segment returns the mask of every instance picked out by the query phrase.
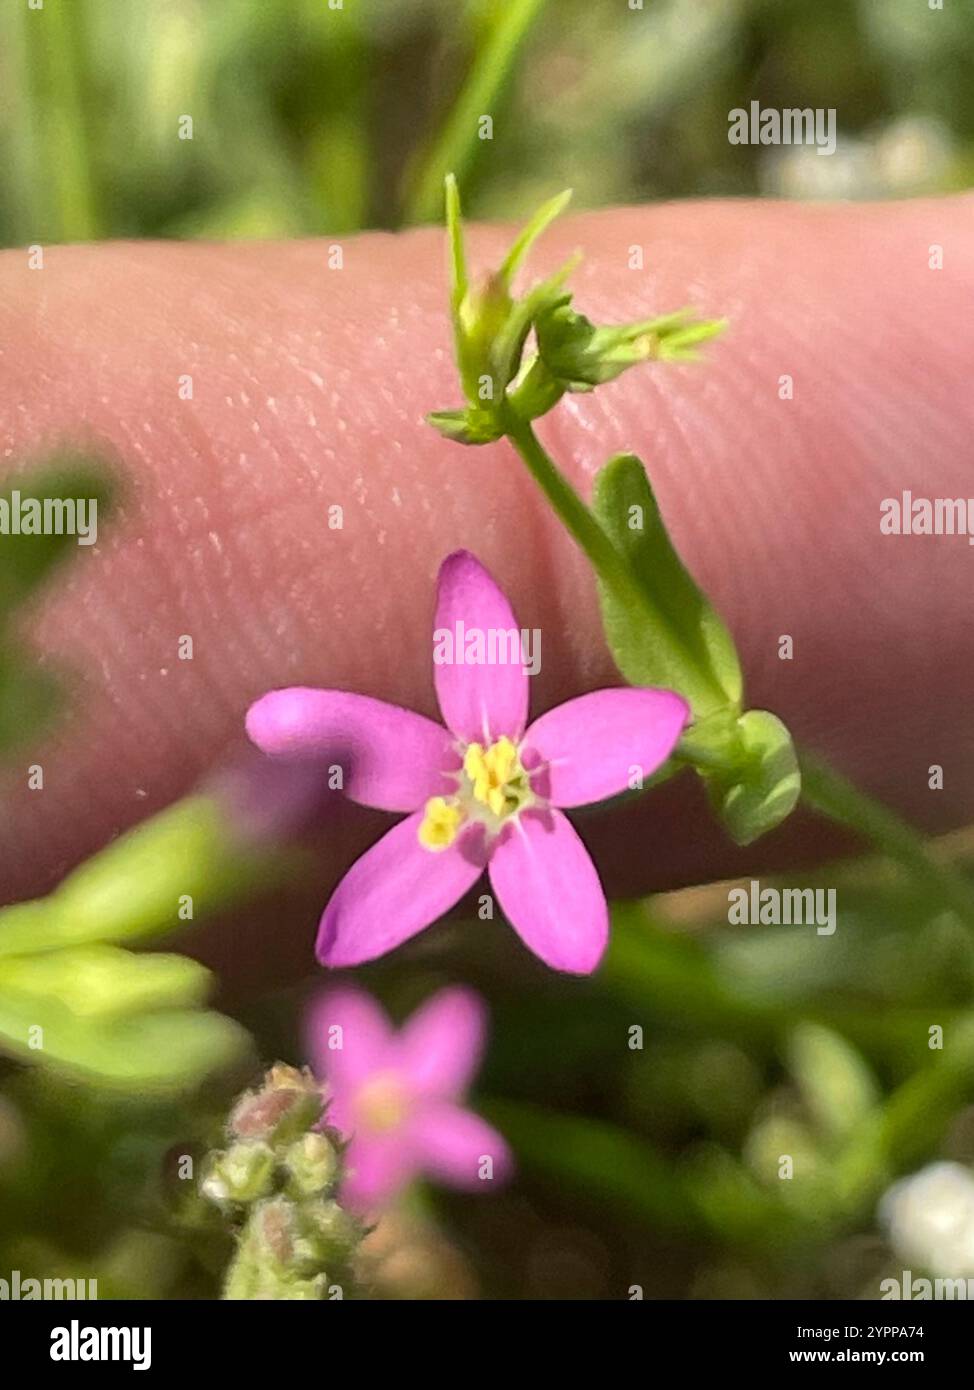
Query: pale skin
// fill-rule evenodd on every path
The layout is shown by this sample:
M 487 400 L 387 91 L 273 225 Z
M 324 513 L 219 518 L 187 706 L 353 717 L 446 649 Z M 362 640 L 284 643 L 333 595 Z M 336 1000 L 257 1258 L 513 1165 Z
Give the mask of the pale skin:
M 0 255 L 0 429 L 5 471 L 32 451 L 82 434 L 115 446 L 125 493 L 119 513 L 56 579 L 21 625 L 24 642 L 74 676 L 72 716 L 0 778 L 0 901 L 39 893 L 112 836 L 187 791 L 202 773 L 244 746 L 243 712 L 266 689 L 297 683 L 361 691 L 433 715 L 431 620 L 435 571 L 450 550 L 471 548 L 509 593 L 520 623 L 544 631 L 542 669 L 532 681 L 532 713 L 617 679 L 602 639 L 591 573 L 506 442 L 473 450 L 443 440 L 423 422 L 424 411 L 460 405 L 446 307 L 443 234 L 436 230 L 346 239 L 343 270 L 328 270 L 328 240 L 282 244 L 47 247 L 43 271 L 29 270 L 23 250 Z M 750 705 L 769 707 L 852 778 L 931 831 L 971 820 L 974 777 L 972 551 L 964 537 L 889 537 L 879 534 L 880 501 L 907 488 L 931 498 L 972 496 L 974 200 L 821 208 L 743 202 L 620 210 L 565 218 L 543 238 L 528 275 L 549 272 L 578 246 L 587 257 L 574 278 L 577 306 L 601 322 L 632 320 L 692 303 L 703 316 L 729 316 L 732 327 L 697 366 L 645 366 L 588 396 L 567 397 L 538 428 L 553 457 L 587 497 L 593 474 L 615 450 L 635 450 L 647 463 L 667 519 L 686 560 L 728 620 L 742 650 Z M 812 837 L 804 817 L 743 853 L 728 844 L 689 777 L 606 817 L 578 821 L 612 892 L 626 894 L 812 858 L 840 840 Z M 390 819 L 353 808 L 327 831 L 308 913 L 268 943 L 247 932 L 249 963 L 281 973 L 310 966 L 315 919 L 337 877 Z M 484 268 L 504 254 L 509 228 L 470 228 L 470 263 Z M 44 764 L 45 791 L 27 790 L 26 764 Z M 928 790 L 928 767 L 944 765 L 944 791 Z M 778 660 L 780 635 L 794 637 L 795 660 Z M 944 246 L 944 270 L 928 268 L 931 244 Z M 181 635 L 193 636 L 194 660 L 177 659 Z M 781 375 L 794 377 L 794 400 L 779 399 Z M 328 529 L 328 507 L 343 507 L 343 529 Z M 193 400 L 179 399 L 179 377 L 193 375 Z M 642 246 L 645 270 L 629 269 L 631 246 Z

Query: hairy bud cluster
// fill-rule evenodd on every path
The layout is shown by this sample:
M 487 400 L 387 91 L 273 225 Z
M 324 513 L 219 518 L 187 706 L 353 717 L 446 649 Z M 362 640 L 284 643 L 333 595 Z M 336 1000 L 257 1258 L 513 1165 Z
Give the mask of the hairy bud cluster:
M 238 1242 L 225 1282 L 224 1299 L 316 1300 L 345 1298 L 351 1291 L 350 1265 L 365 1232 L 335 1196 L 343 1171 L 343 1142 L 324 1122 L 328 1101 L 310 1072 L 278 1064 L 270 1069 L 259 1088 L 246 1092 L 234 1103 L 227 1125 L 228 1146 L 210 1154 L 200 1187 L 204 1197 L 218 1206 L 233 1228 Z

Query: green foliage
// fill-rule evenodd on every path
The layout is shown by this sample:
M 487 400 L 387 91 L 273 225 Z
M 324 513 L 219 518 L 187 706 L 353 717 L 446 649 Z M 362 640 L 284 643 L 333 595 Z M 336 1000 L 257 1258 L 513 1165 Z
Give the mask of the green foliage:
M 745 846 L 782 822 L 795 809 L 801 790 L 801 773 L 791 736 L 781 720 L 766 711 L 739 712 L 744 688 L 737 650 L 726 626 L 690 574 L 671 541 L 642 463 L 634 455 L 620 455 L 609 462 L 597 477 L 592 508 L 640 588 L 641 604 L 628 603 L 611 584 L 599 581 L 599 594 L 607 640 L 620 671 L 631 684 L 674 688 L 690 701 L 696 723 L 680 747 L 680 756 L 695 764 L 707 785 L 712 804 L 734 840 Z
M 820 1025 L 807 1022 L 796 1027 L 789 1042 L 788 1051 L 791 1069 L 800 1087 L 812 1118 L 825 1135 L 836 1140 L 847 1139 L 878 1105 L 881 1096 L 876 1080 L 861 1054 L 840 1035 Z
M 259 887 L 273 881 L 282 869 L 282 854 L 271 846 L 265 850 L 245 844 L 234 832 L 225 807 L 214 795 L 200 794 L 179 801 L 115 841 L 69 874 L 58 888 L 44 900 L 24 903 L 0 910 L 0 959 L 9 954 L 55 950 L 84 943 L 142 940 L 175 932 L 180 926 L 249 896 Z
M 34 735 L 57 711 L 59 700 L 56 679 L 23 659 L 22 642 L 15 639 L 12 625 L 16 610 L 35 595 L 57 566 L 72 554 L 77 555 L 77 536 L 70 534 L 15 534 L 12 530 L 0 535 L 0 755 Z M 94 500 L 99 522 L 107 520 L 114 493 L 105 461 L 93 454 L 63 449 L 22 475 L 0 492 L 0 499 L 9 518 L 17 509 L 17 496 L 34 499 L 41 505 L 65 499 Z
M 644 608 L 634 611 L 605 584 L 600 584 L 600 596 L 607 639 L 618 668 L 631 684 L 675 688 L 688 699 L 697 720 L 741 702 L 742 677 L 734 643 L 724 623 L 685 568 L 668 535 L 644 467 L 634 455 L 618 455 L 601 470 L 594 485 L 593 510 L 623 558 L 645 598 Z M 657 621 L 646 622 L 647 609 Z
M 206 1075 L 231 1068 L 245 1058 L 249 1041 L 244 1030 L 230 1019 L 208 1010 L 160 1007 L 187 991 L 187 978 L 174 979 L 170 963 L 141 973 L 133 956 L 113 973 L 128 992 L 115 1008 L 101 1013 L 77 1012 L 62 1000 L 73 993 L 63 974 L 71 969 L 72 959 L 58 960 L 45 979 L 20 982 L 4 994 L 0 1003 L 0 1046 L 23 1061 L 42 1064 L 88 1083 L 140 1093 L 182 1091 L 195 1087 Z M 98 962 L 102 985 L 112 978 L 105 960 Z M 150 993 L 154 996 L 144 1012 L 143 1005 Z
M 435 220 L 444 173 L 461 173 L 476 217 L 509 217 L 550 189 L 572 182 L 584 207 L 714 193 L 830 196 L 895 197 L 964 187 L 974 164 L 974 120 L 968 66 L 973 21 L 968 7 L 955 3 L 932 15 L 915 0 L 831 0 L 827 7 L 748 0 L 648 0 L 641 11 L 577 0 L 346 0 L 340 12 L 321 0 L 293 0 L 285 25 L 267 0 L 234 0 L 203 7 L 188 0 L 60 0 L 33 11 L 24 2 L 0 7 L 0 39 L 9 99 L 0 122 L 0 243 L 10 246 L 105 237 L 263 237 L 317 234 Z M 770 106 L 836 107 L 840 113 L 840 151 L 809 174 L 802 162 L 727 142 L 727 115 L 743 92 Z M 182 114 L 194 115 L 193 140 L 176 137 Z M 480 139 L 479 120 L 493 116 L 492 140 Z
M 218 905 L 246 895 L 268 874 L 271 856 L 252 852 L 232 834 L 225 809 L 214 798 L 188 798 L 112 844 L 74 871 L 48 898 L 0 908 L 0 1047 L 11 1054 L 107 1086 L 156 1090 L 181 1090 L 243 1058 L 249 1041 L 242 1027 L 201 1007 L 210 988 L 209 972 L 185 956 L 137 955 L 106 943 L 158 936 Z M 77 555 L 77 537 L 70 534 L 10 534 L 0 535 L 0 752 L 34 737 L 60 706 L 57 684 L 47 672 L 34 670 L 11 634 L 19 612 L 62 563 Z M 94 499 L 99 524 L 106 522 L 113 491 L 104 462 L 90 454 L 64 449 L 11 484 L 2 500 L 17 511 L 15 494 L 37 500 Z
M 184 956 L 135 954 L 108 943 L 137 941 L 170 934 L 189 921 L 245 898 L 278 877 L 287 862 L 276 849 L 247 845 L 234 831 L 225 808 L 215 797 L 201 795 L 184 799 L 116 841 L 81 865 L 49 897 L 0 909 L 0 988 L 9 991 L 9 1005 L 0 1012 L 0 1046 L 31 1060 L 70 1069 L 93 1080 L 115 1085 L 188 1086 L 246 1054 L 247 1036 L 233 1021 L 211 1013 L 192 1014 L 209 993 L 210 973 Z M 41 1043 L 31 1043 L 31 1027 L 41 1026 Z

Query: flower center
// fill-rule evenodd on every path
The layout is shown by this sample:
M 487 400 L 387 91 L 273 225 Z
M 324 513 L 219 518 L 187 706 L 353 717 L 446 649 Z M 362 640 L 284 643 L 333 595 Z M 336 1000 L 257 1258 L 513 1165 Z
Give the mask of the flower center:
M 399 1128 L 407 1117 L 409 1109 L 409 1099 L 398 1078 L 392 1073 L 383 1073 L 373 1077 L 363 1085 L 355 1100 L 355 1114 L 362 1127 L 374 1133 L 386 1132 Z
M 496 835 L 504 822 L 534 800 L 528 775 L 521 762 L 519 748 L 509 737 L 503 736 L 485 748 L 481 743 L 471 742 L 465 749 L 457 794 L 449 797 L 433 797 L 427 803 L 419 831 L 419 841 L 426 849 L 441 850 L 452 844 L 463 825 L 470 821 L 480 822 Z

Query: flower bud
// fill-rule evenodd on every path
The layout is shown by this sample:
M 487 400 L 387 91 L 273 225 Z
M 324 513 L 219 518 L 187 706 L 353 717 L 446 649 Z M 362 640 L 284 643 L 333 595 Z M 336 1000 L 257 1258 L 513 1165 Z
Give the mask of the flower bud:
M 203 1195 L 217 1203 L 249 1203 L 267 1194 L 272 1189 L 275 1165 L 274 1153 L 268 1145 L 260 1141 L 236 1143 L 229 1149 L 214 1156 L 202 1184 Z
M 279 1265 L 288 1266 L 293 1260 L 295 1252 L 295 1231 L 294 1208 L 286 1198 L 278 1197 L 263 1204 L 256 1213 L 255 1230 L 258 1241 Z
M 243 1138 L 276 1142 L 299 1135 L 319 1120 L 324 1107 L 324 1099 L 317 1083 L 308 1071 L 300 1071 L 292 1067 L 277 1065 L 268 1072 L 264 1084 L 259 1090 L 245 1093 L 232 1112 L 229 1123 L 230 1133 Z
M 301 1196 L 313 1196 L 329 1190 L 337 1176 L 339 1168 L 339 1158 L 333 1145 L 325 1133 L 317 1131 L 305 1134 L 288 1149 L 284 1157 L 284 1163 L 290 1175 L 292 1188 Z
M 309 1229 L 337 1255 L 344 1255 L 351 1251 L 361 1240 L 362 1232 L 360 1226 L 350 1214 L 334 1200 L 321 1200 L 306 1205 L 303 1213 Z
M 629 324 L 599 327 L 570 307 L 569 296 L 546 308 L 538 317 L 535 324 L 540 357 L 553 377 L 571 391 L 588 391 L 619 376 L 630 367 L 649 360 L 690 360 L 696 345 L 718 334 L 725 325 L 720 321 L 697 322 L 689 310 Z

